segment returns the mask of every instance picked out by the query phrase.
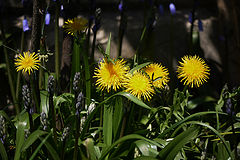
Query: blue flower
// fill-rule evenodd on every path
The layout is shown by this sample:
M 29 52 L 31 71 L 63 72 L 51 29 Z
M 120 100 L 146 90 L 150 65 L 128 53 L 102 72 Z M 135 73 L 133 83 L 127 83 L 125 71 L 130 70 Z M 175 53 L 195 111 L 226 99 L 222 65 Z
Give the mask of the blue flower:
M 23 30 L 24 32 L 30 30 L 29 25 L 28 27 L 28 22 L 25 16 L 22 22 L 23 26 Z
M 48 25 L 50 24 L 50 14 L 47 12 L 45 16 L 45 24 Z
M 191 24 L 192 22 L 192 13 L 190 11 L 188 19 Z
M 172 15 L 176 14 L 176 9 L 174 4 L 172 3 L 171 2 L 169 6 L 170 12 Z
M 201 20 L 199 18 L 198 23 L 198 27 L 199 31 L 203 31 L 203 25 Z
M 118 6 L 118 9 L 121 13 L 123 10 L 123 1 L 121 0 Z
M 158 8 L 160 15 L 163 15 L 164 13 L 164 9 L 163 5 L 160 4 Z

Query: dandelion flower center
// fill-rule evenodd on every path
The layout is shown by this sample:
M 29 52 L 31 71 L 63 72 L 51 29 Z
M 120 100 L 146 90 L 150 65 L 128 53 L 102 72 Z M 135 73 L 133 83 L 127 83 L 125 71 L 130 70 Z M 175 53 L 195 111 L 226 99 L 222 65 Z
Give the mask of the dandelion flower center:
M 67 20 L 63 26 L 64 29 L 65 27 L 65 31 L 69 34 L 73 35 L 77 33 L 81 33 L 83 31 L 87 28 L 88 20 L 82 17 L 74 17 L 76 18 Z
M 21 54 L 17 59 L 14 60 L 17 62 L 13 63 L 17 66 L 17 71 L 23 70 L 21 71 L 24 72 L 28 72 L 29 76 L 32 71 L 33 73 L 33 70 L 38 70 L 40 63 L 40 62 L 39 58 L 37 54 L 36 55 L 34 51 L 33 53 L 28 52 L 24 52 L 22 56 Z
M 153 63 L 155 64 L 151 64 L 145 67 L 144 70 L 148 75 L 153 82 L 153 84 L 155 87 L 162 88 L 168 83 L 169 79 L 168 74 L 169 76 L 168 70 L 166 68 L 159 64 Z
M 179 62 L 180 65 L 179 65 L 177 70 L 178 74 L 178 78 L 180 78 L 182 83 L 182 81 L 184 81 L 184 85 L 189 85 L 192 89 L 194 86 L 198 87 L 200 86 L 205 82 L 209 79 L 210 72 L 209 74 L 210 69 L 209 68 L 206 64 L 204 60 L 195 55 L 196 56 L 185 56 L 182 58 L 182 62 Z
M 148 77 L 140 72 L 136 72 L 132 74 L 134 75 L 129 75 L 124 84 L 126 89 L 126 92 L 128 92 L 132 94 L 140 99 L 143 97 L 144 100 L 148 100 L 149 101 L 154 93 L 154 89 L 153 89 L 150 81 Z
M 128 73 L 129 69 L 127 66 L 125 66 L 126 61 L 122 60 L 118 60 L 115 62 L 114 63 L 110 61 L 108 63 L 107 59 L 104 59 L 102 63 L 101 61 L 99 65 L 95 70 L 95 74 L 94 77 L 97 78 L 96 85 L 100 87 L 101 90 L 107 89 L 107 93 L 108 91 L 109 93 L 111 88 L 115 90 L 115 91 L 120 88 L 122 87 L 122 83 L 125 78 L 126 78 L 126 74 Z

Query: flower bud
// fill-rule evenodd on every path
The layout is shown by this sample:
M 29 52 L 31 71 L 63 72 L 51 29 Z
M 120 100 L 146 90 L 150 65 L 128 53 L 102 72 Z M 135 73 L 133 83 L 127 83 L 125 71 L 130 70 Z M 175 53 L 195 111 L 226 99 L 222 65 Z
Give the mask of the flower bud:
M 48 90 L 49 94 L 53 94 L 52 95 L 54 94 L 54 90 L 55 80 L 53 76 L 51 74 L 48 79 Z

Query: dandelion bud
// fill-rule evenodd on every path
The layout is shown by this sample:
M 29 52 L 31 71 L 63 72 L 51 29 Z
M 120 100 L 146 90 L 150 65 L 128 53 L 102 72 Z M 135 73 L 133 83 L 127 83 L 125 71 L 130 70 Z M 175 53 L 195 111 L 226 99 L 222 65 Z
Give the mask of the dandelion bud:
M 30 110 L 31 106 L 31 101 L 30 90 L 28 86 L 29 85 L 23 85 L 22 90 L 23 101 L 24 103 L 24 107 L 28 112 Z
M 61 137 L 62 141 L 63 141 L 68 137 L 70 129 L 69 127 L 65 127 L 63 131 L 62 138 Z
M 54 91 L 55 78 L 54 80 L 54 78 L 51 74 L 48 79 L 48 92 L 53 95 Z
M 79 89 L 80 79 L 80 72 L 76 72 L 74 77 L 73 84 L 73 90 L 76 92 L 78 92 L 80 88 Z
M 41 123 L 43 127 L 44 132 L 46 129 L 47 131 L 47 120 L 46 113 L 44 112 L 42 112 L 40 118 Z
M 170 12 L 172 15 L 176 14 L 176 9 L 174 4 L 172 3 L 171 2 L 169 6 Z

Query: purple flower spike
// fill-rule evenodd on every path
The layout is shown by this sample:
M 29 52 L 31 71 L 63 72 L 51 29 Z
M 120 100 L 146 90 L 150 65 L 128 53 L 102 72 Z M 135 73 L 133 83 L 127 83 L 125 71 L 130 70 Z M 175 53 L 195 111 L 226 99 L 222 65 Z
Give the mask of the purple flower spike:
M 198 25 L 199 31 L 203 31 L 203 25 L 201 20 L 199 18 L 198 23 Z
M 188 19 L 191 24 L 192 22 L 192 13 L 189 13 L 189 15 Z
M 121 13 L 123 10 L 123 4 L 122 0 L 121 0 L 118 6 L 118 9 Z
M 28 22 L 26 18 L 25 17 L 22 23 L 23 25 L 23 30 L 24 32 L 30 30 L 29 25 L 28 27 Z
M 48 25 L 50 24 L 50 14 L 47 12 L 45 16 L 45 24 Z
M 164 9 L 163 5 L 160 4 L 158 8 L 159 10 L 160 15 L 164 15 Z
M 64 8 L 62 4 L 61 7 L 61 11 L 65 9 Z
M 176 14 L 176 9 L 174 4 L 172 3 L 171 2 L 169 6 L 170 12 L 172 15 Z

